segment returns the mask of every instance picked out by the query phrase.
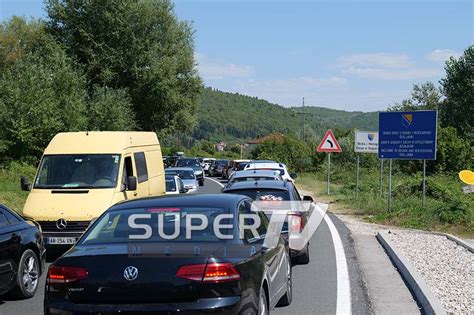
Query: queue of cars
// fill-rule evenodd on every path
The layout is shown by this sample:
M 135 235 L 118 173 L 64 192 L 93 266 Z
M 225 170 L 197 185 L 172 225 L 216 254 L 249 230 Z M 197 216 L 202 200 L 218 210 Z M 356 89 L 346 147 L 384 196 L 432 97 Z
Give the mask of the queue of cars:
M 292 300 L 292 268 L 294 264 L 309 263 L 308 248 L 296 252 L 289 248 L 289 229 L 301 230 L 307 220 L 305 214 L 296 210 L 289 214 L 282 231 L 277 233 L 275 246 L 267 248 L 263 239 L 271 233 L 268 229 L 271 214 L 253 211 L 252 202 L 271 195 L 282 200 L 301 200 L 284 165 L 272 161 L 226 160 L 191 158 L 181 155 L 171 164 L 163 157 L 155 133 L 126 132 L 86 132 L 58 134 L 48 145 L 32 184 L 25 178 L 20 179 L 22 189 L 30 192 L 21 217 L 5 207 L 0 207 L 0 295 L 10 291 L 21 298 L 32 297 L 37 290 L 39 278 L 44 269 L 45 253 L 50 248 L 63 248 L 66 252 L 48 268 L 44 304 L 44 314 L 53 314 L 138 312 L 161 313 L 187 312 L 192 313 L 267 314 L 277 305 L 289 305 Z M 203 183 L 205 173 L 228 178 L 228 183 L 220 194 L 194 194 Z M 239 224 L 246 221 L 249 214 L 258 215 L 259 224 L 256 230 L 242 232 Z M 193 227 L 194 219 L 211 220 L 211 225 Z M 215 230 L 216 220 L 224 226 L 224 233 Z

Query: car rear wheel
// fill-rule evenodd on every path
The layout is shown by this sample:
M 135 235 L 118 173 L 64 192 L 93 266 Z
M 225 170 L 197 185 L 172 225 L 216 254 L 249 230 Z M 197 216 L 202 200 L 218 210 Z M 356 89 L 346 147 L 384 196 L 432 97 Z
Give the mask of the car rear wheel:
M 288 260 L 287 273 L 287 288 L 285 293 L 280 299 L 277 304 L 277 306 L 287 306 L 291 304 L 292 300 L 292 269 L 291 262 L 292 261 Z
M 269 314 L 267 298 L 266 296 L 265 289 L 263 288 L 261 288 L 260 293 L 258 310 L 258 314 L 261 315 L 267 315 Z
M 19 263 L 17 277 L 17 281 L 16 286 L 14 290 L 13 295 L 19 298 L 24 299 L 30 298 L 34 296 L 37 291 L 40 273 L 39 261 L 35 253 L 31 250 L 27 249 L 22 255 Z

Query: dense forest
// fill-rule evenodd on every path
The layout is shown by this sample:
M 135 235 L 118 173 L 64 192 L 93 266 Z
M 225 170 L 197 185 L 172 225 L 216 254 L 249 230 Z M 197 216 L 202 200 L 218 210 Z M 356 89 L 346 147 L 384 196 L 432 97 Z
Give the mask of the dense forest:
M 301 137 L 304 123 L 305 138 L 309 140 L 321 136 L 328 128 L 339 129 L 351 129 L 355 128 L 371 130 L 377 129 L 378 117 L 376 112 L 367 113 L 359 112 L 351 112 L 318 107 L 300 107 L 288 108 L 254 97 L 247 96 L 236 93 L 229 93 L 210 88 L 206 88 L 202 91 L 201 100 L 196 110 L 198 123 L 194 130 L 193 135 L 194 139 L 208 139 L 212 141 L 253 138 L 259 135 L 263 136 L 274 132 L 289 133 Z

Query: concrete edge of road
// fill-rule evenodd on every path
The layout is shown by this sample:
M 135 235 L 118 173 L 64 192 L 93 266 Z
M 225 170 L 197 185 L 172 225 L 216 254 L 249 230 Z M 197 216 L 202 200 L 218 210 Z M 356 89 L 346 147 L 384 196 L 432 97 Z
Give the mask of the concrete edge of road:
M 388 238 L 389 231 L 380 231 L 376 237 L 379 242 L 385 250 L 391 260 L 394 264 L 417 301 L 422 308 L 425 314 L 446 314 L 446 311 L 439 300 L 434 295 L 431 290 L 416 270 L 400 252 L 396 248 Z

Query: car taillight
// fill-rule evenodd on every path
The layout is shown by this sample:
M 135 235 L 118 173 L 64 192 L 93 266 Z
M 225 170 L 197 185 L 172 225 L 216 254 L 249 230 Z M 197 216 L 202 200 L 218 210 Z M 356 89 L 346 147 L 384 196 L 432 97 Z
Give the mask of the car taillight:
M 238 280 L 240 279 L 240 275 L 232 263 L 225 263 L 216 263 L 202 264 L 188 265 L 182 266 L 177 270 L 176 276 L 186 279 L 197 281 L 217 283 L 221 282 Z
M 304 228 L 304 223 L 303 219 L 300 215 L 296 215 L 292 214 L 293 215 L 289 215 L 289 219 L 290 223 L 291 231 L 298 232 L 302 232 Z
M 50 284 L 63 284 L 72 282 L 80 280 L 85 278 L 88 276 L 88 272 L 86 269 L 79 267 L 57 266 L 51 266 L 48 271 L 47 277 Z

